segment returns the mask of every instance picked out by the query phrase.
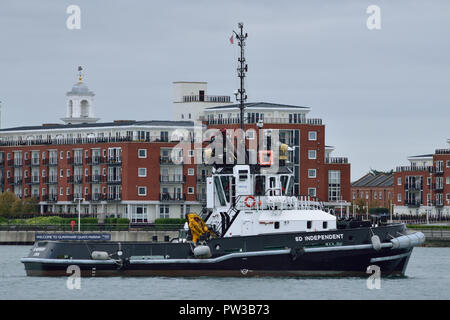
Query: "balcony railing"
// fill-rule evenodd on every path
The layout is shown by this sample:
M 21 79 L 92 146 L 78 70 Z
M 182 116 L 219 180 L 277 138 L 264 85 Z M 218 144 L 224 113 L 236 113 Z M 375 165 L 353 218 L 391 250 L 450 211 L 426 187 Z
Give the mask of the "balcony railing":
M 165 175 L 160 175 L 160 182 L 163 183 L 184 183 L 186 180 L 186 176 L 184 175 L 171 175 L 163 176 Z
M 325 163 L 330 164 L 347 164 L 348 162 L 348 158 L 344 157 L 329 157 L 325 159 Z
M 91 156 L 93 157 L 89 157 L 86 159 L 86 163 L 89 165 L 95 165 L 102 164 L 107 162 L 106 157 L 98 156 Z
M 76 165 L 83 165 L 83 158 L 81 157 L 75 157 L 73 158 L 68 158 L 67 161 L 68 164 L 73 166 Z
M 31 161 L 31 166 L 40 166 L 40 159 L 38 158 L 32 158 Z
M 83 182 L 83 176 L 81 175 L 77 175 L 73 176 L 67 177 L 67 182 L 73 184 L 82 184 Z
M 400 166 L 396 168 L 396 172 L 417 172 L 424 171 L 429 173 L 433 173 L 435 171 L 433 166 Z
M 98 184 L 102 183 L 106 183 L 107 179 L 107 177 L 106 176 L 98 175 L 91 175 L 93 176 L 88 176 L 85 178 L 85 182 L 87 183 Z
M 280 118 L 266 117 L 261 121 L 268 124 L 299 124 L 318 125 L 322 125 L 322 119 L 314 118 L 302 118 L 298 119 L 288 118 Z M 233 124 L 240 124 L 240 118 L 234 117 L 229 118 L 213 119 L 207 119 L 206 122 L 210 125 Z M 249 119 L 247 116 L 244 120 L 244 124 L 255 124 L 259 122 L 254 118 Z
M 202 202 L 206 202 L 207 196 L 206 194 L 197 194 L 196 198 L 197 200 L 198 201 Z
M 209 177 L 205 175 L 201 175 L 196 177 L 198 178 L 196 179 L 198 183 L 206 183 L 206 178 Z
M 413 191 L 419 191 L 423 189 L 423 187 L 421 183 L 413 183 L 409 184 L 407 182 L 404 186 L 405 191 L 406 190 Z
M 405 200 L 404 204 L 405 206 L 414 207 L 420 207 L 421 203 L 421 201 L 419 200 Z
M 121 181 L 121 176 L 111 177 L 113 176 L 108 176 L 107 179 L 107 183 L 110 184 L 121 184 L 122 180 Z
M 222 96 L 204 95 L 190 95 L 186 96 L 183 96 L 183 102 L 210 102 L 225 103 L 229 103 L 230 101 L 230 96 Z
M 107 164 L 110 165 L 121 165 L 122 161 L 122 160 L 121 156 L 117 156 L 119 157 L 112 157 L 107 159 Z
M 173 159 L 170 157 L 160 157 L 160 164 L 169 165 L 181 165 L 183 163 L 183 159 Z M 180 161 L 180 163 L 177 162 Z
M 58 162 L 57 158 L 56 157 L 53 157 L 49 158 L 49 160 L 48 165 L 51 166 L 57 166 Z
M 435 152 L 435 154 L 439 155 L 446 154 L 450 154 L 450 149 L 436 149 Z
M 122 197 L 121 198 L 121 193 L 108 193 L 106 199 L 106 201 L 114 202 L 119 201 L 121 201 Z
M 47 194 L 42 197 L 43 201 L 50 202 L 57 202 L 57 194 Z
M 160 193 L 159 196 L 159 200 L 162 201 L 183 201 L 186 199 L 186 195 L 183 193 Z

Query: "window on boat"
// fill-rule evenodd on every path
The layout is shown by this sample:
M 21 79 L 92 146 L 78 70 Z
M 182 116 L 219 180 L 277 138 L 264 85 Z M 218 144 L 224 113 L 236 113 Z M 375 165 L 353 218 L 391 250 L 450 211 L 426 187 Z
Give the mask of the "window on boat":
M 225 206 L 226 205 L 225 198 L 222 188 L 221 183 L 219 177 L 215 176 L 217 177 L 214 177 L 214 183 L 216 190 L 219 201 L 221 206 Z
M 312 227 L 312 221 L 307 221 L 307 229 L 311 229 Z
M 239 170 L 239 181 L 245 181 L 247 180 L 248 170 Z
M 286 191 L 286 195 L 288 196 L 292 196 L 293 194 L 294 178 L 295 177 L 290 177 L 288 185 Z
M 257 196 L 264 196 L 266 187 L 266 177 L 264 176 L 256 176 L 255 179 L 255 188 L 254 188 L 256 197 Z
M 221 177 L 220 177 L 222 185 L 223 190 L 225 194 L 225 199 L 228 203 L 230 199 L 230 192 L 231 188 L 230 181 L 230 176 L 223 176 Z
M 328 225 L 327 221 L 324 221 L 323 224 L 323 229 L 327 229 Z
M 279 229 L 279 221 L 276 221 L 274 224 L 274 228 L 277 229 Z
M 289 178 L 289 176 L 284 176 L 284 175 L 280 177 L 281 187 L 282 195 L 285 195 L 286 194 L 287 186 Z

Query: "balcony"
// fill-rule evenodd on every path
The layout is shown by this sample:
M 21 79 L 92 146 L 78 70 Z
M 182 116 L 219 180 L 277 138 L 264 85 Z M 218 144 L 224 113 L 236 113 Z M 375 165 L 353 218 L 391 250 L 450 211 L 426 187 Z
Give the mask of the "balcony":
M 76 157 L 72 158 L 68 158 L 67 160 L 67 164 L 70 165 L 75 166 L 79 166 L 83 165 L 83 158 L 81 157 Z
M 122 182 L 122 181 L 120 176 L 116 177 L 112 177 L 108 176 L 107 180 L 107 184 L 121 184 Z
M 39 184 L 40 184 L 40 180 L 39 176 L 32 176 L 31 179 L 31 183 L 32 185 Z
M 159 200 L 165 202 L 176 202 L 183 201 L 186 199 L 186 195 L 182 193 L 160 193 L 159 196 Z
M 436 155 L 443 155 L 450 154 L 450 149 L 436 149 L 435 152 Z
M 22 164 L 22 160 L 21 158 L 19 159 L 14 159 L 14 161 L 12 165 L 14 167 L 22 167 L 23 163 Z
M 74 175 L 76 176 L 67 177 L 67 183 L 76 184 L 82 184 L 83 182 L 83 176 L 81 175 Z
M 43 201 L 49 202 L 52 203 L 57 202 L 57 194 L 47 194 L 42 197 Z
M 111 202 L 116 202 L 121 201 L 121 193 L 108 193 L 106 199 L 106 201 Z
M 410 207 L 418 207 L 416 208 L 420 207 L 421 203 L 421 201 L 417 200 L 405 200 L 404 205 Z
M 329 158 L 325 158 L 325 163 L 330 164 L 348 164 L 348 158 L 344 157 L 327 157 Z
M 423 189 L 422 183 L 409 183 L 411 184 L 406 183 L 404 186 L 404 189 L 409 191 L 412 192 L 424 190 Z
M 183 96 L 183 102 L 206 102 L 225 103 L 229 103 L 230 101 L 230 96 L 222 96 L 204 95 L 190 95 L 186 96 Z
M 198 183 L 206 183 L 206 178 L 209 177 L 205 175 L 201 175 L 196 177 L 198 178 L 196 179 Z
M 186 176 L 184 175 L 172 175 L 164 176 L 160 175 L 160 183 L 163 184 L 175 184 L 184 183 L 186 180 Z
M 86 159 L 86 163 L 89 165 L 97 165 L 102 164 L 107 162 L 107 159 L 105 157 L 97 156 L 92 156 L 94 157 L 89 157 Z
M 434 167 L 430 166 L 398 166 L 400 167 L 396 167 L 396 172 L 423 172 L 434 173 Z
M 23 180 L 22 176 L 17 176 L 15 177 L 11 177 L 7 179 L 8 183 L 14 185 L 21 185 L 23 181 Z
M 116 166 L 114 165 L 120 166 L 122 163 L 122 159 L 119 155 L 119 157 L 112 157 L 107 159 L 107 164 L 110 166 Z
M 40 159 L 38 158 L 32 158 L 31 161 L 31 166 L 40 166 Z
M 207 198 L 207 195 L 205 194 L 197 194 L 196 196 L 196 200 L 200 202 L 206 202 Z
M 85 178 L 85 182 L 88 183 L 95 184 L 106 183 L 107 179 L 107 177 L 106 176 L 98 175 L 91 175 L 93 176 L 88 176 Z
M 160 165 L 182 165 L 183 163 L 183 159 L 181 158 L 177 159 L 173 159 L 170 157 L 160 157 Z
M 46 184 L 56 184 L 58 183 L 58 179 L 57 175 L 49 175 L 51 176 L 44 177 L 42 178 L 42 182 Z

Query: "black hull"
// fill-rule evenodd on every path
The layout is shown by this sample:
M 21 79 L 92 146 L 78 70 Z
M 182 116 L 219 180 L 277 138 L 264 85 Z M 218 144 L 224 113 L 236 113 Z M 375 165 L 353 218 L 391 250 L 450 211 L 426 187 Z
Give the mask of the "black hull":
M 190 243 L 121 243 L 120 248 L 125 259 L 102 261 L 92 260 L 89 255 L 93 251 L 117 252 L 119 243 L 103 242 L 59 242 L 37 243 L 33 248 L 28 259 L 24 259 L 25 270 L 29 276 L 68 276 L 67 269 L 68 265 L 76 265 L 80 268 L 82 277 L 125 276 L 171 276 L 196 277 L 200 276 L 229 277 L 269 277 L 330 276 L 334 277 L 351 276 L 368 276 L 367 269 L 371 264 L 380 267 L 381 276 L 404 275 L 412 248 L 395 249 L 385 248 L 377 251 L 372 248 L 340 251 L 305 252 L 304 248 L 321 248 L 351 246 L 370 245 L 371 231 L 367 228 L 339 230 L 331 232 L 294 233 L 213 239 L 208 243 L 213 255 L 210 259 L 193 258 Z M 384 242 L 392 238 L 395 233 L 405 231 L 404 225 L 383 226 L 371 230 Z M 163 257 L 154 259 L 128 259 L 138 256 Z M 310 236 L 316 236 L 310 241 L 297 241 Z M 36 248 L 41 251 L 40 257 L 36 259 Z

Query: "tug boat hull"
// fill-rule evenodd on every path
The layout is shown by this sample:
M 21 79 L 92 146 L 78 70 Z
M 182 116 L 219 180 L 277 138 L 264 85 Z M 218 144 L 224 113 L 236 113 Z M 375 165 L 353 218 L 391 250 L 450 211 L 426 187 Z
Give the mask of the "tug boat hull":
M 189 277 L 207 276 L 220 277 L 268 277 L 330 276 L 334 277 L 349 276 L 368 276 L 367 269 L 369 265 L 378 265 L 382 276 L 395 275 L 404 275 L 413 246 L 403 246 L 398 248 L 388 247 L 392 239 L 407 233 L 404 224 L 396 224 L 381 227 L 346 229 L 322 232 L 300 232 L 247 236 L 240 236 L 211 239 L 205 244 L 211 249 L 211 257 L 201 258 L 193 256 L 193 244 L 188 242 L 170 243 L 141 242 L 137 243 L 59 241 L 37 242 L 31 250 L 29 256 L 22 259 L 28 276 L 67 276 L 71 274 L 67 267 L 74 265 L 79 267 L 82 276 L 87 277 L 96 276 L 178 276 Z M 95 251 L 108 253 L 111 258 L 100 260 L 94 260 L 91 253 Z M 376 250 L 371 240 L 375 234 L 384 245 Z M 120 250 L 121 255 L 115 255 Z

